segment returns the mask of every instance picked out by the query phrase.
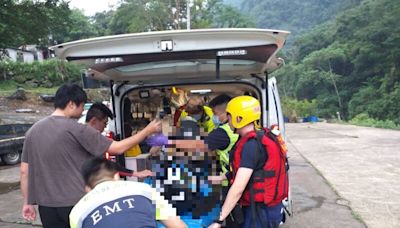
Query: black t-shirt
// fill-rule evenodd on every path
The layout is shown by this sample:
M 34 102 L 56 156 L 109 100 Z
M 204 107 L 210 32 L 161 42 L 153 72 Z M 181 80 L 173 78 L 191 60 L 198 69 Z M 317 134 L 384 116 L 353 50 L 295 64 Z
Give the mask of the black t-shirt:
M 240 165 L 239 167 L 249 168 L 254 169 L 256 169 L 257 163 L 258 162 L 256 159 L 256 153 L 260 153 L 256 150 L 258 149 L 257 145 L 257 141 L 254 139 L 249 139 L 244 145 L 242 149 Z
M 205 139 L 205 143 L 207 144 L 209 150 L 215 150 L 217 149 L 222 150 L 226 149 L 229 145 L 230 143 L 230 139 L 226 131 L 219 127 L 215 129 L 211 132 L 209 134 Z
M 252 138 L 254 139 L 249 139 L 243 146 L 241 154 L 241 159 L 239 167 L 254 169 L 256 169 L 257 165 L 258 164 L 260 159 L 265 159 L 258 150 L 257 143 L 256 139 Z M 235 148 L 233 148 L 230 152 L 230 160 L 233 161 L 234 152 Z

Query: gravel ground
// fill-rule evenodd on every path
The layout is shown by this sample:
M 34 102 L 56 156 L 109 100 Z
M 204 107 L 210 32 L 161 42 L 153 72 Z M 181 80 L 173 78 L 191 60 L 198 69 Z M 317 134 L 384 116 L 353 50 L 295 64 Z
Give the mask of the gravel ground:
M 0 97 L 0 124 L 25 123 L 33 123 L 42 118 L 52 113 L 54 109 L 52 103 L 47 103 L 42 101 L 38 96 L 28 93 L 27 94 L 27 100 L 23 101 L 21 100 L 17 100 L 9 99 L 5 97 Z M 33 111 L 28 113 L 18 113 L 15 111 L 19 109 L 30 109 Z

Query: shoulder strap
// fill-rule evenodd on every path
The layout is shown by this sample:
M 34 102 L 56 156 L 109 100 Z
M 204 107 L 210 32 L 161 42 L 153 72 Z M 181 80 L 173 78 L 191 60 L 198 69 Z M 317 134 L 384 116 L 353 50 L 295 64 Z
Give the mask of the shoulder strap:
M 251 211 L 252 220 L 251 223 L 251 227 L 254 228 L 256 227 L 256 218 L 258 213 L 257 206 L 255 202 L 255 191 L 253 187 L 255 171 L 262 170 L 264 165 L 268 158 L 265 147 L 262 143 L 262 138 L 266 132 L 263 130 L 260 131 L 256 131 L 256 136 L 257 150 L 254 159 L 257 165 L 256 164 L 256 169 L 254 170 L 249 182 L 248 186 L 250 195 Z M 264 159 L 259 159 L 261 158 L 266 158 Z
M 283 157 L 283 158 L 285 162 L 285 171 L 287 172 L 289 169 L 290 168 L 288 159 L 286 155 L 284 155 L 284 151 L 283 153 L 282 148 L 280 144 L 278 138 L 277 140 L 277 136 L 270 131 L 268 131 L 266 135 L 273 141 L 276 143 L 280 151 L 280 156 Z
M 256 170 L 263 169 L 263 167 L 265 163 L 268 159 L 268 155 L 265 147 L 262 143 L 262 137 L 264 137 L 265 133 L 264 129 L 260 131 L 256 131 L 256 132 L 257 152 L 255 158 L 257 162 Z

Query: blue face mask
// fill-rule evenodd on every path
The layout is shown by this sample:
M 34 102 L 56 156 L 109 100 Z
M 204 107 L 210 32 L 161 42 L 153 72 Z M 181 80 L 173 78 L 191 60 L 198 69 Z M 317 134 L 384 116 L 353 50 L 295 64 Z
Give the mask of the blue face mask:
M 223 123 L 220 121 L 218 116 L 217 115 L 213 115 L 212 118 L 212 120 L 215 125 L 219 125 Z

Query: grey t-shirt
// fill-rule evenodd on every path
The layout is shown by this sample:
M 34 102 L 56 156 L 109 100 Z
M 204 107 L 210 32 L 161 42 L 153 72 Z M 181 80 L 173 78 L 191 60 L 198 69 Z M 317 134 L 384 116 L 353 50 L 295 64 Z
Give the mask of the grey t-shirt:
M 33 125 L 26 135 L 23 149 L 22 162 L 29 163 L 28 199 L 28 203 L 51 207 L 63 207 L 75 205 L 84 194 L 84 182 L 81 173 L 81 167 L 84 161 L 93 156 L 102 156 L 112 143 L 112 141 L 90 126 L 79 124 L 76 120 L 60 116 L 49 116 Z

